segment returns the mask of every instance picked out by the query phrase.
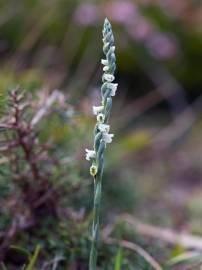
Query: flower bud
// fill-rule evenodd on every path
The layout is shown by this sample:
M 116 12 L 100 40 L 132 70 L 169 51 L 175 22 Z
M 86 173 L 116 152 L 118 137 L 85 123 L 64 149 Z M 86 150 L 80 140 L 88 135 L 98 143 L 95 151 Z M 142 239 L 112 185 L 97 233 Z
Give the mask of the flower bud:
M 100 113 L 97 115 L 97 121 L 100 123 L 104 123 L 105 118 L 104 114 Z
M 94 178 L 96 176 L 98 169 L 96 165 L 92 165 L 90 168 L 90 173 Z

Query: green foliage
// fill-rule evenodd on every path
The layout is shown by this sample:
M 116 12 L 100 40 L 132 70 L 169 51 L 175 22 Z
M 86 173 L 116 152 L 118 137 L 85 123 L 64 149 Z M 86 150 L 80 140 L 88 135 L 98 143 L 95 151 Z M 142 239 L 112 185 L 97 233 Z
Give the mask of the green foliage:
M 29 263 L 27 267 L 26 266 L 25 270 L 33 270 L 39 255 L 40 249 L 41 249 L 40 245 L 38 245 L 35 250 L 33 255 L 31 257 L 29 261 Z
M 3 87 L 3 91 L 1 88 L 0 93 L 0 116 L 2 116 L 4 110 L 7 102 L 7 93 L 4 89 Z
M 115 258 L 115 263 L 114 270 L 121 270 L 122 269 L 123 255 L 123 249 L 121 248 L 119 248 Z
M 179 255 L 172 258 L 168 261 L 168 265 L 171 266 L 172 266 L 185 263 L 192 263 L 196 264 L 196 268 L 199 264 L 200 266 L 201 260 L 201 253 L 199 252 L 189 251 L 191 252 L 186 252 L 182 253 Z

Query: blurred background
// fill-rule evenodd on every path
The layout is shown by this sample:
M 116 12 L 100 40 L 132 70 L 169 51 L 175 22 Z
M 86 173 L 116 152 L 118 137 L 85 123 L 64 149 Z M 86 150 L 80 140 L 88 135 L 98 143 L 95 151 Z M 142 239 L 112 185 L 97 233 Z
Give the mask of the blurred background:
M 89 175 L 89 164 L 85 159 L 85 148 L 91 149 L 95 120 L 92 114 L 92 105 L 99 105 L 102 69 L 100 62 L 103 57 L 102 48 L 102 27 L 104 18 L 108 17 L 112 24 L 115 38 L 117 62 L 116 80 L 119 85 L 114 101 L 110 124 L 115 135 L 113 143 L 107 150 L 103 185 L 102 218 L 102 227 L 104 232 L 109 226 L 114 226 L 112 233 L 116 239 L 127 239 L 140 245 L 166 269 L 186 269 L 170 267 L 167 263 L 171 258 L 186 251 L 185 247 L 177 243 L 171 246 L 156 238 L 143 236 L 123 223 L 120 216 L 127 213 L 141 222 L 194 234 L 202 235 L 202 145 L 200 139 L 202 135 L 201 111 L 202 107 L 202 1 L 192 0 L 107 0 L 82 1 L 64 0 L 11 0 L 0 2 L 0 95 L 2 99 L 2 123 L 5 116 L 10 115 L 6 100 L 9 92 L 17 86 L 24 90 L 33 110 L 21 121 L 30 122 L 30 113 L 34 117 L 50 97 L 56 97 L 58 104 L 53 103 L 51 111 L 34 129 L 42 146 L 48 141 L 51 149 L 46 150 L 54 160 L 54 170 L 46 158 L 41 161 L 35 150 L 33 152 L 39 164 L 38 168 L 46 178 L 46 183 L 38 181 L 30 174 L 29 160 L 24 159 L 20 149 L 14 149 L 9 145 L 4 151 L 5 134 L 1 135 L 3 149 L 0 153 L 0 248 L 2 269 L 22 269 L 38 246 L 40 250 L 34 269 L 87 269 L 89 249 L 89 229 L 92 219 L 91 213 L 93 194 L 93 183 Z M 99 269 L 153 269 L 149 262 L 136 253 L 126 250 L 119 245 L 111 245 L 103 242 L 100 247 Z M 38 201 L 47 191 L 49 195 L 45 206 L 41 203 L 39 208 L 32 209 L 33 201 Z M 16 137 L 13 131 L 6 135 L 7 144 Z M 33 192 L 33 188 L 37 189 L 36 195 L 32 201 L 26 200 Z M 20 162 L 18 171 L 11 169 Z M 118 259 L 122 266 L 118 268 Z

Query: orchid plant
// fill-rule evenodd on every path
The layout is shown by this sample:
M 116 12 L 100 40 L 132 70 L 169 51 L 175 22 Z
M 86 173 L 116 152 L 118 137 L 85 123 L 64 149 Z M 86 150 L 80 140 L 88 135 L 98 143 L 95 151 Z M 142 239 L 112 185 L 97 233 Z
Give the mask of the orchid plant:
M 97 263 L 97 249 L 99 233 L 99 216 L 101 200 L 102 179 L 104 158 L 104 152 L 107 145 L 112 142 L 114 135 L 109 133 L 110 129 L 110 125 L 108 123 L 110 112 L 112 105 L 112 97 L 115 96 L 118 84 L 113 82 L 115 78 L 114 74 L 116 67 L 116 60 L 115 53 L 114 38 L 111 25 L 107 17 L 104 22 L 103 31 L 103 51 L 107 59 L 102 59 L 101 62 L 104 65 L 103 70 L 101 93 L 102 101 L 100 106 L 93 106 L 93 112 L 97 120 L 94 131 L 94 145 L 93 150 L 86 149 L 86 159 L 92 162 L 90 169 L 90 173 L 94 179 L 94 199 L 93 216 L 92 237 L 92 241 L 90 255 L 89 266 L 89 270 L 95 270 Z

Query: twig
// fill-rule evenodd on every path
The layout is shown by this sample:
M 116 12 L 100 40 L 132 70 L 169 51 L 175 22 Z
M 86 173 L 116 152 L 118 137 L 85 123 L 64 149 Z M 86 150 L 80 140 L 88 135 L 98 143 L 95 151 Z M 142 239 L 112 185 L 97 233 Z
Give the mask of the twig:
M 122 221 L 123 220 L 127 223 L 133 227 L 136 232 L 145 236 L 146 236 L 159 239 L 173 245 L 179 245 L 185 247 L 185 248 L 202 250 L 202 237 L 196 236 L 191 235 L 186 233 L 177 232 L 170 229 L 166 229 L 147 224 L 143 223 L 139 221 L 133 217 L 127 214 L 126 214 L 121 217 Z
M 111 245 L 120 245 L 120 246 L 133 251 L 137 253 L 143 257 L 155 270 L 163 270 L 162 268 L 156 260 L 147 252 L 141 247 L 138 245 L 134 243 L 124 240 L 120 240 L 109 237 L 108 237 L 104 239 L 104 241 L 105 243 Z
M 54 103 L 54 102 L 59 101 L 63 99 L 64 99 L 64 97 L 62 93 L 57 90 L 54 90 L 52 94 L 49 96 L 48 96 L 43 105 L 39 110 L 34 116 L 31 121 L 31 125 L 32 127 L 34 126 L 41 121 L 42 118 L 46 116 L 49 110 Z
M 164 100 L 164 97 L 160 94 L 158 89 L 155 89 L 141 97 L 138 98 L 134 101 L 127 105 L 126 109 L 125 107 L 124 109 L 118 120 L 119 125 L 121 128 L 121 129 L 125 130 L 126 127 L 129 126 L 130 122 L 131 122 L 135 121 L 133 120 L 139 117 L 147 111 Z M 125 119 L 127 119 L 127 123 L 126 123 Z
M 14 217 L 12 222 L 8 230 L 2 235 L 0 235 L 2 238 L 3 236 L 2 242 L 0 246 L 0 261 L 1 263 L 10 245 L 15 237 L 18 233 L 26 230 L 33 226 L 35 224 L 34 220 L 31 220 L 31 219 L 25 223 L 21 224 L 20 221 L 19 223 L 20 217 L 16 216 L 17 217 Z
M 0 132 L 2 128 L 3 129 L 9 129 L 13 130 L 14 129 L 18 129 L 18 127 L 14 126 L 16 125 L 10 124 L 0 123 Z
M 153 142 L 156 148 L 159 148 L 159 146 L 164 149 L 168 148 L 171 145 L 177 142 L 183 138 L 190 131 L 197 119 L 197 117 L 195 113 L 196 112 L 200 113 L 202 101 L 202 96 L 199 97 L 189 106 L 182 111 L 178 116 L 176 116 L 173 122 L 157 134 L 154 139 Z M 190 112 L 191 110 L 192 114 Z

